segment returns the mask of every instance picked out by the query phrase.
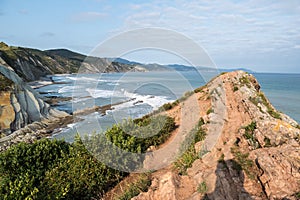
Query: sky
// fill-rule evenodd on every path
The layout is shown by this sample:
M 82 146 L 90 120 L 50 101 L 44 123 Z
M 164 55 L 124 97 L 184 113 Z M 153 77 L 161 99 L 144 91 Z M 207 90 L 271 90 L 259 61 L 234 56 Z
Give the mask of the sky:
M 300 73 L 300 1 L 296 0 L 207 0 L 139 1 L 91 0 L 53 0 L 49 1 L 33 0 L 0 0 L 0 40 L 12 46 L 21 46 L 42 49 L 66 48 L 71 50 L 89 55 L 94 48 L 107 40 L 125 32 L 142 28 L 162 28 L 181 34 L 198 44 L 209 56 L 219 68 L 234 68 L 241 67 L 260 72 Z M 167 64 L 171 63 L 186 64 L 183 59 L 170 53 L 149 49 L 130 53 L 122 57 L 138 62 Z M 175 39 L 172 44 L 178 45 Z M 100 57 L 106 57 L 105 52 Z

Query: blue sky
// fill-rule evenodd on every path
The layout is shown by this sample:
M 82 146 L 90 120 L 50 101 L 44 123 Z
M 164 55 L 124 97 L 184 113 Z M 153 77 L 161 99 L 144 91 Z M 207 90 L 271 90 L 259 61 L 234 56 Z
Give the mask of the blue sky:
M 125 31 L 139 28 L 152 27 L 166 28 L 185 35 L 196 42 L 207 51 L 218 67 L 226 68 L 243 67 L 262 72 L 275 72 L 300 73 L 300 1 L 296 0 L 242 0 L 226 1 L 222 0 L 158 1 L 125 1 L 91 0 L 54 0 L 50 1 L 32 0 L 0 0 L 0 40 L 12 45 L 30 47 L 42 49 L 66 48 L 89 55 L 92 49 L 105 40 Z M 174 63 L 184 63 L 182 60 L 171 55 L 145 51 L 125 56 L 127 58 L 141 62 Z

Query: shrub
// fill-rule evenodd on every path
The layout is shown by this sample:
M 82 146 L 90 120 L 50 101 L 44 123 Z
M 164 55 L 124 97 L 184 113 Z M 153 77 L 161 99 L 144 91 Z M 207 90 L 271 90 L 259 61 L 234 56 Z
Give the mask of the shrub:
M 110 168 L 101 163 L 94 157 L 90 155 L 79 140 L 75 142 L 72 146 L 70 154 L 61 162 L 55 167 L 50 170 L 48 170 L 42 183 L 41 197 L 46 197 L 50 199 L 90 199 L 93 197 L 101 197 L 105 191 L 106 191 L 118 182 L 125 174 L 118 171 Z
M 38 141 L 32 144 L 21 143 L 12 147 L 6 151 L 0 154 L 0 199 L 83 199 L 100 198 L 107 191 L 125 177 L 129 174 L 108 167 L 101 163 L 86 150 L 85 146 L 94 153 L 95 156 L 100 153 L 107 153 L 107 155 L 118 156 L 118 152 L 111 150 L 108 152 L 102 152 L 101 149 L 112 142 L 116 146 L 132 152 L 145 152 L 150 145 L 158 145 L 164 142 L 176 127 L 173 118 L 162 116 L 151 117 L 135 121 L 129 119 L 122 124 L 115 125 L 102 134 L 95 135 L 89 138 L 86 138 L 84 143 L 77 137 L 73 144 L 69 144 L 63 141 L 44 139 Z M 148 131 L 158 131 L 158 134 L 145 139 L 133 136 L 136 134 L 147 135 Z M 133 127 L 137 128 L 132 130 L 128 135 L 124 130 L 132 128 Z M 126 163 L 127 160 L 122 157 L 120 162 Z M 144 160 L 137 160 L 136 162 L 140 163 Z
M 235 158 L 233 164 L 233 168 L 238 171 L 240 171 L 244 170 L 247 175 L 252 179 L 255 179 L 256 175 L 255 177 L 254 166 L 253 161 L 248 158 L 249 157 L 249 153 L 243 153 L 236 147 L 232 147 L 231 150 Z
M 234 86 L 233 89 L 234 92 L 238 91 L 240 89 L 236 86 Z
M 204 125 L 204 119 L 203 121 L 202 117 L 196 126 L 189 134 L 184 142 L 181 147 L 181 151 L 185 150 L 185 152 L 177 160 L 174 164 L 174 166 L 178 171 L 180 175 L 186 174 L 186 170 L 191 167 L 193 163 L 195 160 L 200 158 L 202 152 L 196 152 L 195 147 L 196 143 L 205 139 L 206 133 L 202 127 L 203 123 Z
M 129 200 L 136 196 L 142 192 L 146 192 L 151 184 L 150 176 L 147 174 L 142 174 L 138 179 L 138 180 L 130 184 L 123 194 L 115 199 L 122 200 Z
M 12 199 L 19 198 L 23 199 L 28 198 L 32 198 L 36 197 L 40 189 L 40 184 L 43 180 L 46 172 L 54 167 L 58 163 L 62 160 L 64 156 L 68 154 L 70 150 L 70 145 L 65 142 L 55 140 L 51 141 L 47 139 L 44 139 L 39 141 L 32 144 L 21 143 L 15 146 L 13 146 L 6 151 L 0 154 L 0 177 L 1 182 L 0 187 L 0 195 L 1 199 Z
M 212 113 L 215 111 L 211 108 L 209 108 L 206 113 L 208 116 L 211 112 Z
M 200 183 L 197 188 L 197 192 L 201 193 L 202 194 L 206 193 L 208 189 L 208 188 L 206 184 L 207 183 L 203 181 L 203 182 Z
M 257 127 L 256 122 L 252 121 L 254 122 L 252 122 L 247 126 L 242 128 L 246 129 L 245 130 L 245 133 L 243 135 L 248 141 L 251 146 L 255 149 L 256 149 L 261 147 L 258 141 L 255 137 L 254 135 L 254 131 Z
M 239 81 L 242 85 L 242 86 L 245 85 L 249 88 L 251 87 L 250 80 L 249 81 L 248 77 L 244 76 L 240 78 Z

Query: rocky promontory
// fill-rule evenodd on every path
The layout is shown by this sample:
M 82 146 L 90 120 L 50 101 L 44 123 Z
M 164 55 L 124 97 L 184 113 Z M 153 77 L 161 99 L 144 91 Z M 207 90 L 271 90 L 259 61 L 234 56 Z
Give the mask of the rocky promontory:
M 176 145 L 177 135 L 184 136 L 188 132 L 193 134 L 201 132 L 202 139 L 198 140 L 183 154 L 176 158 L 175 162 L 160 169 L 147 173 L 151 182 L 148 187 L 140 189 L 140 175 L 132 174 L 109 192 L 104 199 L 111 199 L 124 197 L 136 189 L 138 195 L 132 195 L 134 200 L 179 200 L 188 199 L 192 200 L 207 199 L 228 199 L 232 200 L 243 199 L 289 199 L 293 200 L 300 199 L 300 132 L 299 125 L 291 118 L 275 109 L 261 90 L 260 86 L 255 77 L 242 71 L 237 71 L 228 73 L 224 73 L 210 81 L 207 85 L 197 89 L 182 101 L 166 106 L 168 115 L 175 118 L 178 128 L 171 135 L 170 139 L 164 144 L 156 148 L 148 149 L 152 153 L 150 158 L 145 160 L 144 165 L 157 165 L 160 159 L 164 160 L 164 156 L 174 153 L 165 148 L 168 144 Z M 196 132 L 192 129 L 195 119 L 201 120 Z M 156 159 L 151 162 L 151 156 Z M 158 151 L 165 151 L 164 155 Z
M 0 139 L 1 149 L 8 147 L 12 143 L 23 141 L 31 141 L 36 139 L 42 135 L 54 129 L 61 125 L 61 121 L 70 121 L 72 117 L 66 113 L 51 108 L 49 104 L 45 103 L 38 94 L 19 77 L 12 68 L 8 65 L 0 57 L 0 76 L 1 82 L 0 97 L 1 95 L 0 104 L 0 125 L 1 137 Z

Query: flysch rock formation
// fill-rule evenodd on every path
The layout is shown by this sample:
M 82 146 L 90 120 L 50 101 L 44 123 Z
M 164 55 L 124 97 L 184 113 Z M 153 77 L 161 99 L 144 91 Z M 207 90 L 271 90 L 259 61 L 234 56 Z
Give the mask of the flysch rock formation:
M 14 70 L 10 67 L 0 58 L 0 74 L 3 82 L 12 82 L 8 87 L 0 92 L 1 99 L 0 100 L 0 121 L 2 137 L 0 139 L 0 150 L 7 148 L 12 143 L 16 143 L 22 141 L 29 141 L 34 140 L 42 134 L 46 134 L 50 129 L 56 127 L 53 125 L 64 119 L 72 117 L 66 113 L 50 108 L 49 104 L 45 103 L 35 91 L 30 87 L 16 74 Z
M 221 74 L 177 106 L 166 112 L 170 116 L 174 117 L 179 128 L 173 132 L 170 141 L 177 137 L 173 134 L 180 134 L 180 126 L 187 126 L 188 121 L 182 120 L 184 116 L 180 111 L 183 107 L 190 107 L 187 103 L 192 104 L 192 99 L 196 99 L 193 104 L 198 104 L 199 108 L 196 114 L 206 122 L 203 126 L 207 133 L 206 139 L 195 144 L 195 149 L 199 153 L 205 150 L 206 154 L 199 156 L 187 170 L 185 175 L 181 175 L 173 164 L 158 170 L 151 172 L 151 186 L 146 191 L 131 199 L 138 200 L 175 200 L 188 199 L 192 200 L 207 199 L 217 200 L 260 199 L 286 199 L 295 200 L 300 198 L 300 131 L 298 123 L 286 115 L 277 111 L 270 103 L 260 89 L 260 85 L 253 76 L 242 71 L 236 71 L 228 73 Z M 103 199 L 113 199 L 126 189 L 123 183 L 121 188 L 117 186 Z M 163 147 L 171 142 L 167 140 Z M 155 153 L 161 146 L 156 149 L 152 149 Z M 135 176 L 133 173 L 130 177 Z

